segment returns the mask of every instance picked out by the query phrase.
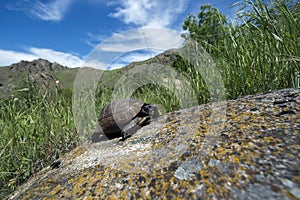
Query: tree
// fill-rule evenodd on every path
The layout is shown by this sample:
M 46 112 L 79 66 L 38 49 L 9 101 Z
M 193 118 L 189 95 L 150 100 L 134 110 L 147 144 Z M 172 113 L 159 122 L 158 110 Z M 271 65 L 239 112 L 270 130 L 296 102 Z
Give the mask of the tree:
M 206 50 L 210 52 L 212 51 L 212 47 L 218 46 L 218 42 L 224 37 L 224 28 L 227 24 L 226 17 L 220 13 L 218 9 L 213 7 L 209 4 L 205 4 L 200 7 L 200 12 L 199 12 L 197 17 L 196 17 L 192 14 L 191 14 L 186 18 L 182 27 L 182 29 L 188 32 L 182 36 L 187 39 L 190 38 L 194 39 L 201 43 Z

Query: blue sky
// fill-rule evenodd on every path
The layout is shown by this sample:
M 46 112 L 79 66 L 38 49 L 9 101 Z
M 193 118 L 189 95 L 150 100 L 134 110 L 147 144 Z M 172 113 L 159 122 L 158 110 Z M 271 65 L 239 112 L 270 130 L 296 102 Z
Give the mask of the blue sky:
M 180 32 L 182 23 L 189 13 L 197 14 L 199 10 L 200 5 L 208 3 L 216 7 L 229 18 L 233 17 L 233 11 L 229 6 L 237 1 L 235 0 L 129 0 L 18 0 L 0 0 L 0 66 L 6 66 L 24 60 L 31 61 L 38 58 L 42 58 L 71 67 L 80 67 L 83 62 L 96 46 L 107 41 L 105 48 L 111 45 L 111 38 L 121 33 L 132 33 L 129 31 L 141 28 L 160 28 L 172 30 Z M 147 53 L 143 50 L 139 50 L 134 53 L 129 52 L 135 47 L 119 48 L 115 55 L 114 50 L 110 51 L 110 57 L 107 62 L 112 61 L 116 64 L 109 67 L 116 68 L 128 63 L 145 59 L 169 48 L 176 48 L 179 44 L 177 43 L 172 46 L 163 46 L 158 50 L 152 49 Z M 154 36 L 157 43 L 159 38 L 164 41 L 164 37 L 156 34 L 150 34 L 142 32 L 144 38 L 147 37 L 151 43 Z M 116 47 L 116 42 L 122 42 L 119 36 L 119 40 L 113 40 Z M 121 56 L 121 61 L 116 62 L 117 58 Z M 133 45 L 125 42 L 126 45 Z M 170 35 L 165 35 L 166 39 Z

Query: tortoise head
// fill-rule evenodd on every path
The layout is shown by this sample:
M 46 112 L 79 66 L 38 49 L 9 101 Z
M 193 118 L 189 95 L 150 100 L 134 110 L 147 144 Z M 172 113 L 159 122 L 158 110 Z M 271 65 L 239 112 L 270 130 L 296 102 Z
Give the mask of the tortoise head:
M 157 106 L 152 104 L 145 104 L 142 108 L 141 112 L 143 116 L 150 116 L 151 119 L 157 118 L 160 114 L 160 112 Z

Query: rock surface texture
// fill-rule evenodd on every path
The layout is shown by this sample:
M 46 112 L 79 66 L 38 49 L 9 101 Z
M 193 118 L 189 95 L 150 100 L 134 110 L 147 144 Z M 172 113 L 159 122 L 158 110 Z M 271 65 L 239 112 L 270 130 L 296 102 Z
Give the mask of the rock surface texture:
M 15 192 L 9 199 L 154 199 L 277 199 L 300 199 L 300 89 L 285 89 L 265 94 L 244 97 L 233 101 L 222 102 L 218 105 L 207 104 L 167 114 L 139 130 L 136 134 L 124 141 L 119 141 L 118 139 L 91 144 L 87 143 L 80 146 L 60 159 L 60 165 L 45 168 Z

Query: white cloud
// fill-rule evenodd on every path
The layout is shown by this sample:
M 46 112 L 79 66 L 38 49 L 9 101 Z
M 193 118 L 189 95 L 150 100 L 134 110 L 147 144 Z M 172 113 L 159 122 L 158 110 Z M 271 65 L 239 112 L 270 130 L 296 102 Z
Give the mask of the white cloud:
M 97 48 L 102 48 L 98 51 L 120 52 L 124 52 L 123 53 L 135 50 L 146 49 L 160 49 L 165 50 L 173 48 L 177 48 L 181 47 L 184 41 L 179 32 L 168 29 L 162 28 L 142 28 L 140 29 L 135 29 L 121 33 L 114 34 L 113 36 L 106 40 L 101 43 Z
M 14 63 L 20 62 L 22 60 L 28 61 L 32 61 L 36 59 L 41 58 L 49 60 L 51 62 L 56 62 L 62 65 L 70 67 L 80 67 L 84 64 L 83 60 L 73 54 L 55 51 L 51 49 L 46 49 L 38 48 L 30 47 L 27 52 L 18 52 L 14 51 L 2 50 L 0 48 L 0 66 L 8 66 Z
M 133 62 L 143 61 L 155 56 L 156 55 L 163 52 L 164 51 L 158 50 L 149 49 L 149 50 L 144 51 L 140 51 L 127 53 L 115 59 L 106 69 L 111 69 L 109 70 L 121 68 Z
M 127 55 L 124 55 L 124 57 L 121 57 L 121 61 L 125 63 L 129 63 L 133 62 L 142 61 L 149 59 L 151 57 L 155 57 L 153 56 L 159 53 L 162 53 L 162 51 L 153 51 L 149 52 L 142 52 L 144 53 L 134 52 Z
M 111 37 L 100 44 L 93 49 L 85 58 L 86 61 L 93 60 L 104 64 L 101 66 L 108 66 L 108 68 L 118 68 L 123 67 L 132 62 L 145 60 L 158 54 L 169 49 L 178 48 L 182 47 L 184 40 L 179 32 L 164 28 L 141 28 L 139 29 L 135 29 L 121 33 L 115 34 Z M 140 54 L 136 54 L 137 51 Z M 106 69 L 105 67 L 101 69 Z
M 72 54 L 68 53 L 61 52 L 55 51 L 51 49 L 47 49 L 35 48 L 32 47 L 28 50 L 34 55 L 35 55 L 40 58 L 46 59 L 52 62 L 56 62 L 62 65 L 64 65 L 70 67 L 78 67 L 82 66 L 83 62 L 83 60 Z
M 116 8 L 116 12 L 110 14 L 111 17 L 119 18 L 127 24 L 133 23 L 133 24 L 144 27 L 168 27 L 175 21 L 179 14 L 185 11 L 190 0 L 163 0 L 165 1 L 157 0 L 129 0 L 125 1 L 121 0 L 118 0 L 116 4 L 121 5 Z
M 142 28 L 138 29 L 135 29 L 121 33 L 115 34 L 114 35 L 97 46 L 85 57 L 85 61 L 94 60 L 104 64 L 101 66 L 108 66 L 108 69 L 113 69 L 123 67 L 132 62 L 145 60 L 158 54 L 169 49 L 178 48 L 182 47 L 184 40 L 179 32 L 164 28 Z M 106 67 L 101 69 L 107 69 Z
M 31 61 L 37 59 L 38 59 L 38 57 L 34 55 L 27 53 L 17 52 L 13 51 L 3 50 L 0 49 L 0 66 L 8 66 L 14 63 L 16 63 L 22 60 Z
M 50 1 L 46 3 L 42 3 L 41 1 L 34 1 L 34 2 L 26 0 L 20 0 L 13 4 L 9 4 L 7 7 L 9 10 L 22 11 L 26 14 L 40 19 L 46 21 L 61 21 L 64 17 L 68 10 L 71 4 L 74 0 L 56 0 Z
M 163 0 L 165 1 L 157 0 L 126 0 L 128 1 L 120 0 L 113 0 L 111 1 L 106 1 L 106 5 L 110 7 L 115 7 L 115 12 L 111 12 L 109 16 L 122 20 L 125 24 L 134 24 L 141 28 L 170 28 L 173 23 L 177 22 L 178 18 L 180 18 L 180 14 L 184 13 L 188 7 L 190 0 Z M 89 46 L 94 47 L 101 41 L 103 41 L 110 36 L 108 35 L 99 35 L 88 32 L 87 35 L 88 38 L 86 42 Z M 124 27 L 118 27 L 119 31 L 127 29 Z M 111 36 L 114 37 L 119 34 L 116 33 Z M 100 1 L 98 0 L 90 0 L 93 1 Z M 156 38 L 159 39 L 159 37 Z
M 120 63 L 114 63 L 112 64 L 107 67 L 106 66 L 106 70 L 111 70 L 118 69 L 122 68 L 126 66 L 126 64 Z

